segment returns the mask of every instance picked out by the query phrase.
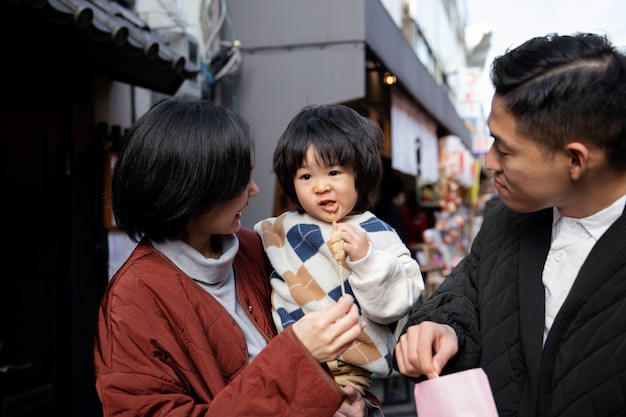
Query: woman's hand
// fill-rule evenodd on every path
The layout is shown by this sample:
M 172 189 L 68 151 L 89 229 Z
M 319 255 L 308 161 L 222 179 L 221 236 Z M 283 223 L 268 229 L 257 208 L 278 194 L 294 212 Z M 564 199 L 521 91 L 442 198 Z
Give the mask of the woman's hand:
M 416 325 L 410 326 L 400 338 L 395 349 L 396 358 L 399 372 L 403 375 L 411 377 L 418 377 L 425 374 L 429 379 L 438 377 L 445 364 L 458 352 L 458 340 L 455 331 L 448 325 L 426 321 Z
M 351 344 L 360 334 L 366 324 L 361 321 L 357 308 L 351 295 L 347 294 L 341 297 L 335 305 L 319 311 L 308 313 L 293 324 L 293 330 L 304 345 L 319 362 L 324 363 L 328 361 L 337 359 Z

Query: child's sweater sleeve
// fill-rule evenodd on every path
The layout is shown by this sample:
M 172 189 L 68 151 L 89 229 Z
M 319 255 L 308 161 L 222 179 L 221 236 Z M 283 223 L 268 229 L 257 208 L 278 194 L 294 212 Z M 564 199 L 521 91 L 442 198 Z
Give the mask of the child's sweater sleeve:
M 362 313 L 371 320 L 383 324 L 389 324 L 397 321 L 405 315 L 424 290 L 424 283 L 418 263 L 411 257 L 408 248 L 399 240 L 397 243 L 383 249 L 372 246 L 365 257 L 356 262 L 346 261 L 353 272 L 348 279 L 361 308 Z

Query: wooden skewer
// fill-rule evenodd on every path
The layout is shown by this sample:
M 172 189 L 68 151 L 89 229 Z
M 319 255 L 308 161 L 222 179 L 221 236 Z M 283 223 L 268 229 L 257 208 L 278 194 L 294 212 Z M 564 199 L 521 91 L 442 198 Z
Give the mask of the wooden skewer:
M 343 268 L 342 264 L 343 260 L 342 257 L 337 256 L 334 249 L 333 245 L 332 232 L 331 235 L 331 249 L 333 253 L 333 256 L 337 262 L 340 282 L 341 291 L 342 295 L 345 295 L 345 287 L 343 277 Z M 331 213 L 330 217 L 332 222 L 333 230 L 336 233 L 341 233 L 338 229 L 336 219 L 334 213 Z
M 345 287 L 343 277 L 343 268 L 342 263 L 338 262 L 338 267 L 340 283 L 342 296 L 345 295 Z

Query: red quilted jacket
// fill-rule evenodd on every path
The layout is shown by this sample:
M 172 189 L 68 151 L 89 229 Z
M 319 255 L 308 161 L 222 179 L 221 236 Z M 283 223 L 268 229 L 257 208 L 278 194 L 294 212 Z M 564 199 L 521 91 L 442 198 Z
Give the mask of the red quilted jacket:
M 338 385 L 301 344 L 290 328 L 277 336 L 270 314 L 270 285 L 258 234 L 243 229 L 238 235 L 241 247 L 234 261 L 238 297 L 241 305 L 247 308 L 253 321 L 270 342 L 251 363 L 247 363 L 248 353 L 243 333 L 229 314 L 214 298 L 145 241 L 141 242 L 128 260 L 110 282 L 100 306 L 94 352 L 95 356 L 96 387 L 102 404 L 105 417 L 170 416 L 226 416 L 332 416 L 343 400 Z

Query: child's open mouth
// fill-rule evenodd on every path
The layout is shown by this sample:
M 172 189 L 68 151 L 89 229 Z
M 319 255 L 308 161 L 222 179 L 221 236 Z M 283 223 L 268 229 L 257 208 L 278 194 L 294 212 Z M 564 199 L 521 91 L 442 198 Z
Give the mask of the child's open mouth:
M 326 211 L 330 213 L 335 212 L 337 209 L 337 205 L 336 201 L 329 200 L 325 200 L 321 202 L 320 201 L 320 206 Z

